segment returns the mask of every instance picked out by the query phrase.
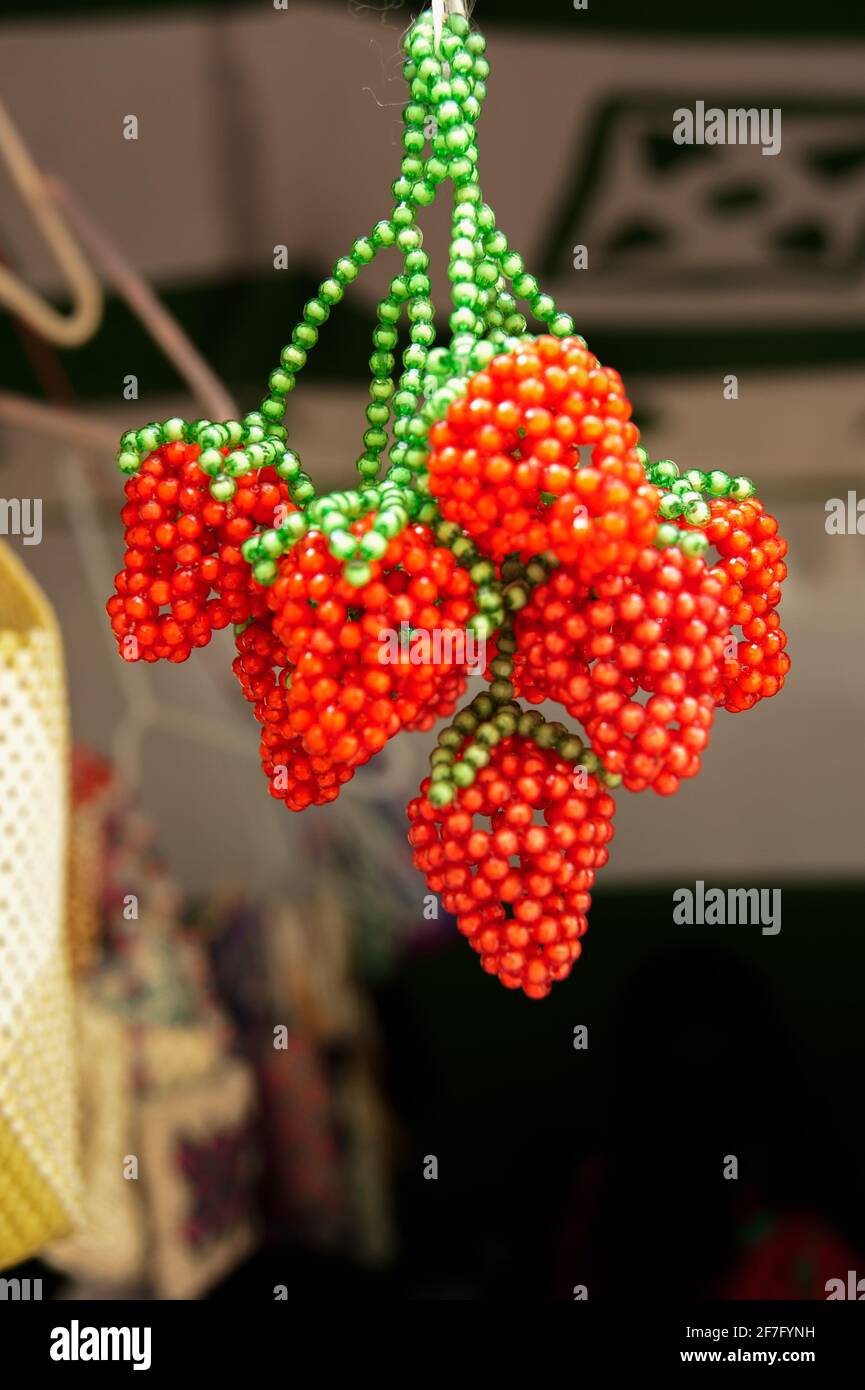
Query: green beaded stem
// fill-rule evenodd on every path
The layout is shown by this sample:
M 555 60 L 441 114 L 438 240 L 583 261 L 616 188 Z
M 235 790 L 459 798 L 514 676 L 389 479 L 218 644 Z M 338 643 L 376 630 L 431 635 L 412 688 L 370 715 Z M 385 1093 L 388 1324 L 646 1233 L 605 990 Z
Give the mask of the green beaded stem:
M 491 665 L 495 679 L 487 691 L 482 692 L 460 710 L 449 725 L 441 731 L 430 755 L 430 803 L 441 810 L 455 801 L 460 790 L 473 784 L 479 770 L 488 765 L 491 749 L 504 739 L 516 735 L 532 739 L 540 748 L 553 750 L 565 761 L 597 778 L 608 789 L 613 790 L 621 785 L 622 775 L 607 772 L 594 751 L 585 745 L 582 739 L 558 721 L 548 721 L 537 709 L 527 710 L 513 698 L 513 686 L 510 680 L 513 670 L 512 652 L 516 645 L 506 628 L 499 637 L 500 654 Z

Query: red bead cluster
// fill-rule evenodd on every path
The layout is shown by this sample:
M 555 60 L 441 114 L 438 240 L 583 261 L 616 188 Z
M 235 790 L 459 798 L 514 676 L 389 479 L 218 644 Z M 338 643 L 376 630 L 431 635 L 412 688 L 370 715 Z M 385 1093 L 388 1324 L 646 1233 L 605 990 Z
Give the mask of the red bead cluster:
M 345 494 L 326 511 L 306 509 L 290 546 L 277 515 L 297 511 L 275 469 L 263 468 L 235 480 L 231 501 L 215 501 L 195 444 L 169 443 L 151 451 L 126 486 L 126 556 L 107 610 L 125 659 L 182 661 L 230 622 L 237 628 L 234 671 L 261 727 L 260 754 L 272 795 L 294 812 L 335 800 L 344 784 L 401 730 L 427 729 L 453 711 L 465 686 L 468 622 L 479 632 L 499 630 L 488 669 L 491 685 L 439 737 L 432 773 L 408 808 L 415 861 L 491 974 L 537 999 L 568 974 L 580 952 L 596 872 L 607 860 L 613 813 L 610 785 L 670 795 L 698 771 L 717 707 L 741 712 L 780 690 L 790 665 L 778 612 L 787 546 L 747 480 L 692 473 L 683 485 L 724 496 L 678 504 L 650 482 L 621 377 L 598 362 L 581 339 L 541 336 L 491 358 L 430 428 L 425 489 L 441 510 L 429 526 L 416 521 L 394 537 L 386 509 L 351 522 Z M 581 725 L 587 741 L 513 703 L 515 695 L 535 704 L 555 700 Z M 329 522 L 363 541 L 364 563 L 346 569 Z M 262 529 L 272 530 L 253 570 L 240 548 Z M 404 515 L 431 516 L 427 498 L 407 500 Z M 714 551 L 702 557 L 688 532 L 698 528 Z M 660 514 L 678 516 L 682 529 L 659 525 Z
M 429 488 L 447 519 L 457 522 L 485 555 L 499 562 L 511 554 L 525 559 L 550 549 L 588 580 L 598 573 L 626 573 L 639 551 L 657 532 L 657 490 L 648 482 L 635 450 L 639 437 L 619 373 L 601 365 L 580 339 L 542 336 L 516 351 L 495 356 L 485 370 L 470 377 L 466 392 L 430 430 Z M 581 464 L 580 448 L 585 448 L 590 458 Z
M 660 551 L 649 546 L 640 552 L 630 576 L 597 579 L 591 592 L 565 568 L 558 569 L 538 588 L 513 624 L 517 647 L 514 677 L 515 691 L 534 703 L 554 699 L 583 724 L 594 749 L 608 771 L 622 775 L 627 788 L 636 792 L 650 786 L 664 795 L 677 791 L 681 779 L 698 773 L 719 690 L 729 615 L 720 601 L 723 586 L 699 557 L 686 557 L 676 548 Z
M 381 561 L 371 562 L 369 582 L 357 588 L 346 581 L 342 565 L 329 553 L 322 533 L 312 532 L 280 561 L 278 579 L 267 591 L 267 616 L 239 633 L 233 669 L 262 726 L 261 755 L 271 794 L 296 811 L 334 800 L 342 786 L 399 731 L 424 729 L 453 712 L 465 686 L 464 642 L 459 640 L 474 609 L 474 587 L 449 550 L 436 546 L 428 529 L 417 524 L 391 540 Z M 375 518 L 354 523 L 354 534 L 363 535 Z M 429 639 L 426 649 L 416 640 L 425 634 Z
M 242 543 L 263 526 L 272 526 L 277 508 L 294 511 L 286 486 L 269 467 L 236 479 L 236 491 L 231 502 L 216 501 L 210 494 L 210 479 L 198 466 L 200 447 L 180 442 L 161 446 L 143 461 L 140 471 L 126 482 L 127 502 L 121 514 L 126 529 L 124 567 L 115 578 L 115 595 L 108 601 L 107 611 L 123 657 L 129 661 L 185 661 L 194 648 L 207 646 L 214 631 L 245 621 L 265 608 L 265 593 L 253 583 L 251 571 L 241 552 Z
M 573 766 L 524 737 L 511 736 L 498 745 L 472 785 L 461 790 L 452 806 L 439 810 L 429 800 L 430 779 L 423 782 L 420 795 L 407 807 L 414 861 L 481 958 L 482 967 L 510 988 L 521 988 L 531 999 L 545 998 L 554 982 L 566 978 L 580 953 L 596 870 L 606 864 L 615 802 L 591 775 L 576 789 Z
M 723 692 L 720 702 L 731 712 L 741 712 L 778 693 L 791 666 L 786 650 L 787 640 L 777 609 L 786 572 L 787 543 L 778 533 L 778 523 L 755 497 L 740 503 L 726 497 L 711 502 L 712 517 L 705 531 L 720 557 L 712 572 L 722 583 L 722 600 L 729 610 L 731 626 L 741 628 L 742 639 L 723 665 Z
M 281 640 L 292 672 L 287 694 L 288 725 L 311 756 L 326 756 L 351 768 L 364 764 L 399 730 L 425 728 L 454 709 L 465 682 L 465 626 L 475 610 L 473 584 L 450 550 L 436 545 L 430 529 L 416 523 L 390 541 L 382 559 L 370 563 L 370 579 L 358 588 L 345 579 L 342 564 L 332 556 L 321 533 L 312 532 L 280 561 L 279 576 L 268 592 L 274 634 Z M 360 536 L 373 525 L 373 515 L 352 524 L 352 533 Z M 417 639 L 427 636 L 426 649 Z

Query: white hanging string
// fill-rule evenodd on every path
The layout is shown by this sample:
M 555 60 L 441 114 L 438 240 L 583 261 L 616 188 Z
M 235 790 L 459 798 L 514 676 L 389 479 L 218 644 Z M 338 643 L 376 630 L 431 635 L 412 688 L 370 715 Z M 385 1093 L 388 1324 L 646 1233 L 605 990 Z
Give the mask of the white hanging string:
M 444 21 L 449 15 L 454 14 L 466 17 L 467 13 L 466 0 L 432 0 L 432 9 L 436 52 L 439 51 Z

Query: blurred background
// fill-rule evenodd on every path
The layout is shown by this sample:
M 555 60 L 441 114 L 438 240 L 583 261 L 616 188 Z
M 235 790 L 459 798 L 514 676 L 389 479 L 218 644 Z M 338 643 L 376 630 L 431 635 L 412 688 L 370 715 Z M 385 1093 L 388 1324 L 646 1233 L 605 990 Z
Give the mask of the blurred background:
M 507 234 L 601 359 L 623 372 L 650 455 L 751 476 L 791 546 L 782 615 L 794 667 L 782 695 L 744 716 L 719 715 L 701 776 L 671 799 L 618 794 L 617 833 L 578 968 L 542 1005 L 509 995 L 488 978 L 410 866 L 402 810 L 423 776 L 431 735 L 400 735 L 329 807 L 292 818 L 265 794 L 253 725 L 232 675 L 228 633 L 183 666 L 142 669 L 121 664 L 102 609 L 123 553 L 114 439 L 149 420 L 208 414 L 111 282 L 100 328 L 76 350 L 52 350 L 0 311 L 0 492 L 44 501 L 42 544 L 7 540 L 55 607 L 64 643 L 76 760 L 74 815 L 87 943 L 75 984 L 83 1003 L 87 1229 L 20 1267 L 60 1296 L 331 1297 L 446 1299 L 616 1297 L 825 1297 L 825 1283 L 865 1260 L 862 1182 L 863 732 L 865 537 L 826 533 L 826 502 L 862 490 L 865 336 L 865 20 L 847 3 L 730 3 L 720 7 L 477 0 L 492 69 L 479 135 L 485 193 Z M 220 4 L 43 2 L 38 9 L 6 2 L 0 27 L 0 96 L 90 258 L 107 241 L 164 303 L 243 410 L 254 408 L 303 305 L 338 256 L 388 211 L 400 154 L 401 38 L 417 9 L 398 0 Z M 365 424 L 370 334 L 391 263 L 382 256 L 333 315 L 288 407 L 289 437 L 318 486 L 348 486 Z M 674 926 L 670 894 L 696 882 L 783 889 L 783 928 Z M 753 146 L 675 146 L 672 111 L 695 104 L 781 109 L 782 148 L 774 157 Z M 5 166 L 0 168 L 0 257 L 28 285 L 61 304 L 64 285 Z M 447 203 L 426 214 L 434 298 L 445 286 Z M 22 411 L 22 397 L 82 416 L 65 435 Z M 128 1154 L 147 1155 L 134 1201 L 116 1173 Z M 126 1063 L 107 1078 L 98 1059 L 127 1047 Z M 138 924 L 122 915 L 127 893 L 140 895 Z M 739 1157 L 738 1181 L 722 1178 L 726 1155 Z

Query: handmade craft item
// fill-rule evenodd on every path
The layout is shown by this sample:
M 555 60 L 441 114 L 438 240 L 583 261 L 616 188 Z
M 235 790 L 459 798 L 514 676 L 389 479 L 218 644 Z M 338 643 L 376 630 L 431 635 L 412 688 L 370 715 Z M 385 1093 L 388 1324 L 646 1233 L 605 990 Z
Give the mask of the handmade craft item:
M 420 15 L 406 35 L 403 152 L 391 214 L 353 243 L 307 305 L 270 378 L 261 408 L 238 421 L 170 420 L 124 434 L 117 461 L 126 481 L 126 555 L 107 609 L 124 659 L 182 661 L 231 623 L 238 648 L 233 668 L 261 726 L 261 759 L 272 795 L 294 811 L 334 800 L 356 771 L 402 730 L 427 729 L 456 708 L 477 643 L 488 643 L 488 686 L 439 733 L 428 777 L 408 809 L 415 860 L 492 975 L 537 999 L 568 974 L 580 952 L 596 872 L 607 861 L 616 786 L 670 795 L 698 771 L 717 707 L 740 712 L 777 693 L 790 666 L 777 612 L 787 547 L 748 478 L 649 461 L 618 371 L 602 365 L 513 249 L 481 192 L 476 134 L 489 72 L 484 39 L 451 4 Z M 285 407 L 320 333 L 365 266 L 389 249 L 402 261 L 377 309 L 370 362 L 371 382 L 356 488 L 321 496 L 286 440 Z M 419 216 L 449 181 L 453 191 L 448 342 L 439 346 Z M 583 727 L 579 734 L 525 705 L 555 700 Z M 516 302 L 523 301 L 543 331 L 531 336 Z
M 0 790 L 0 1031 L 0 1269 L 32 1256 L 47 1240 L 65 1233 L 79 1214 L 81 1182 L 77 1150 L 72 998 L 65 926 L 65 899 L 68 816 L 67 793 L 68 720 L 63 653 L 54 612 L 10 547 L 0 543 Z

